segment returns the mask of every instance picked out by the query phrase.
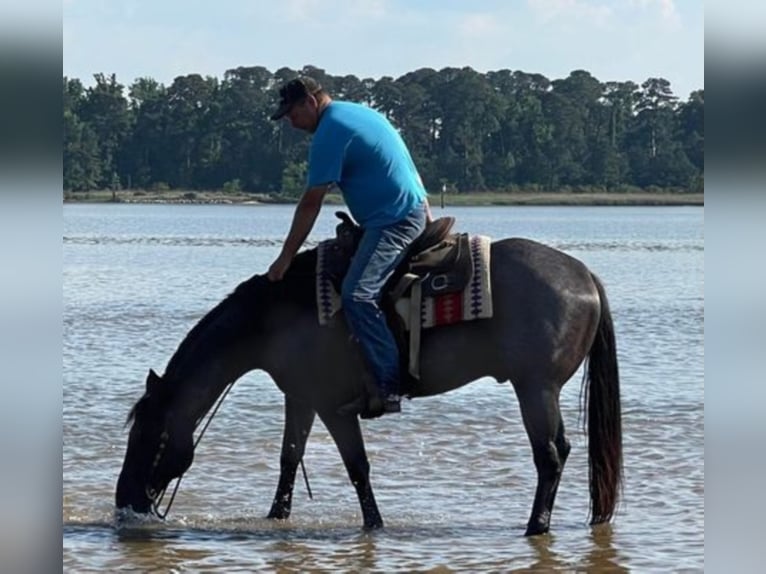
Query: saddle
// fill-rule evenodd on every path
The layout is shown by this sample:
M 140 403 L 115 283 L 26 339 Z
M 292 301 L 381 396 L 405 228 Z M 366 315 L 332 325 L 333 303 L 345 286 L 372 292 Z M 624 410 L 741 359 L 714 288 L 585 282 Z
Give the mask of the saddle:
M 408 249 L 404 258 L 384 287 L 381 305 L 404 356 L 408 356 L 409 372 L 415 379 L 419 377 L 419 356 L 421 325 L 420 307 L 423 298 L 464 291 L 473 276 L 474 264 L 469 235 L 465 233 L 450 233 L 455 222 L 455 217 L 442 217 L 428 223 L 422 234 L 415 239 Z M 341 221 L 336 227 L 336 236 L 324 258 L 324 273 L 331 282 L 337 293 L 341 293 L 341 285 L 363 233 L 362 228 L 345 212 L 337 211 L 336 215 Z M 407 301 L 406 307 L 397 306 L 397 301 Z M 401 316 L 407 312 L 410 316 L 404 321 Z M 409 343 L 405 334 L 409 329 Z
M 416 281 L 420 283 L 423 296 L 429 296 L 462 291 L 469 283 L 473 270 L 473 263 L 468 234 L 449 234 L 455 222 L 455 217 L 442 217 L 428 223 L 422 234 L 415 239 L 408 249 L 404 258 L 384 288 L 384 296 L 393 302 L 410 293 L 410 289 Z M 325 271 L 339 294 L 341 290 L 341 285 L 363 233 L 362 228 L 354 222 L 348 214 L 339 211 L 335 214 L 341 221 L 336 227 L 336 238 L 329 255 L 325 260 Z

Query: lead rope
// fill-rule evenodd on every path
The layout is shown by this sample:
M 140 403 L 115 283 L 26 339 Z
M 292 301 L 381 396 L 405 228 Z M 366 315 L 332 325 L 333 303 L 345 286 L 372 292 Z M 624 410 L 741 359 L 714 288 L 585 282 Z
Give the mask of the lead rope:
M 159 508 L 165 495 L 167 488 L 164 489 L 157 500 L 152 503 L 153 509 L 155 513 L 163 521 L 169 512 L 178 490 L 183 474 L 178 479 L 172 493 L 164 513 L 161 512 Z M 233 386 L 233 383 L 230 383 L 223 394 L 222 394 L 199 435 L 194 444 L 194 451 L 196 449 L 213 418 L 217 412 L 223 401 Z M 309 483 L 303 460 L 301 457 L 300 463 L 309 498 L 313 500 L 312 492 Z
M 156 502 L 153 502 L 153 508 L 158 517 L 164 520 L 168 513 L 171 507 L 178 490 L 183 474 L 178 479 L 164 513 L 161 513 L 159 508 L 166 492 L 166 487 L 162 492 Z M 199 435 L 194 444 L 194 451 L 196 449 L 211 422 L 221 405 L 223 401 L 233 386 L 233 383 L 230 383 L 223 394 L 222 394 Z
M 304 465 L 303 458 L 301 458 L 300 463 L 304 479 L 308 494 L 310 500 L 313 500 L 313 497 L 311 489 L 309 483 L 305 467 Z

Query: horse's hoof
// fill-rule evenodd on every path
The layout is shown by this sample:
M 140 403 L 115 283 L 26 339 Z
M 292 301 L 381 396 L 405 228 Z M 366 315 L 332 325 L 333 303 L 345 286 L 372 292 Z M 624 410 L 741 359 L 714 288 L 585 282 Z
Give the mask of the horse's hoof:
M 382 519 L 380 522 L 376 522 L 371 524 L 366 524 L 363 526 L 363 530 L 367 532 L 369 532 L 379 530 L 383 528 L 384 526 Z
M 291 511 L 283 508 L 277 507 L 276 509 L 272 509 L 266 517 L 267 519 L 272 520 L 286 520 L 290 517 Z
M 549 533 L 549 525 L 545 525 L 537 524 L 533 525 L 529 524 L 527 528 L 525 535 L 526 537 L 539 535 Z

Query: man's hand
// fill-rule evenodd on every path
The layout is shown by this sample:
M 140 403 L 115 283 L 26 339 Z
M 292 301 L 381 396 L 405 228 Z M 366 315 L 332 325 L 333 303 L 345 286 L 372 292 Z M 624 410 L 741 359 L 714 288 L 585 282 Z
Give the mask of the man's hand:
M 273 262 L 268 271 L 268 279 L 271 281 L 278 281 L 282 279 L 292 263 L 292 258 L 283 253 Z
M 281 280 L 289 268 L 293 258 L 302 245 L 312 228 L 321 208 L 323 199 L 328 189 L 328 184 L 310 188 L 305 192 L 297 204 L 290 230 L 279 257 L 272 264 L 267 274 L 270 281 L 277 281 Z

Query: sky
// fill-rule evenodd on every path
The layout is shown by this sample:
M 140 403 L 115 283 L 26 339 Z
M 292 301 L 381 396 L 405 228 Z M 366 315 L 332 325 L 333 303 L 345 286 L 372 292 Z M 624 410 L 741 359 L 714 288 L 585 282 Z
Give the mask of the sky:
M 669 80 L 674 94 L 684 101 L 692 91 L 704 88 L 704 6 L 699 0 L 216 0 L 63 0 L 63 74 L 91 85 L 94 73 L 116 74 L 118 80 L 127 86 L 139 77 L 150 77 L 169 86 L 176 76 L 194 73 L 222 78 L 226 70 L 242 66 L 262 66 L 273 72 L 284 66 L 298 70 L 310 64 L 334 76 L 353 74 L 360 78 L 397 77 L 421 68 L 470 67 L 481 73 L 504 69 L 542 74 L 551 80 L 565 78 L 574 70 L 585 70 L 601 81 L 632 81 L 638 84 L 653 76 Z

